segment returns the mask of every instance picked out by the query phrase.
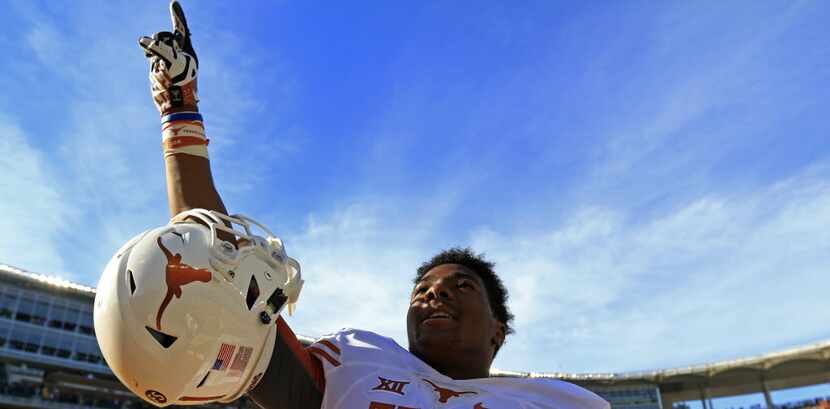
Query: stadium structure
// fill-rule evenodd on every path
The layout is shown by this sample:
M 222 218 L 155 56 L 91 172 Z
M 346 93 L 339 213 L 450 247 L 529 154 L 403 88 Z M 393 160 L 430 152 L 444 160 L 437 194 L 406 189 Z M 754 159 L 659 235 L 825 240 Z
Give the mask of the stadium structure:
M 120 409 L 151 408 L 120 384 L 103 359 L 95 338 L 92 314 L 94 289 L 66 281 L 0 264 L 0 408 L 27 408 L 81 409 L 94 408 Z M 772 400 L 770 391 L 830 382 L 830 341 L 814 344 L 759 356 L 689 367 L 642 372 L 581 374 L 565 373 L 535 373 L 493 370 L 493 376 L 537 377 L 554 378 L 576 383 L 593 391 L 609 401 L 614 409 L 679 409 L 687 406 L 686 401 L 700 401 L 704 409 L 713 409 L 711 399 L 753 393 L 764 394 L 767 409 L 830 408 L 828 398 L 820 397 L 798 402 L 777 403 Z M 257 406 L 244 398 L 227 405 L 205 405 L 214 408 L 245 409 Z M 312 338 L 300 337 L 306 345 L 312 342 Z

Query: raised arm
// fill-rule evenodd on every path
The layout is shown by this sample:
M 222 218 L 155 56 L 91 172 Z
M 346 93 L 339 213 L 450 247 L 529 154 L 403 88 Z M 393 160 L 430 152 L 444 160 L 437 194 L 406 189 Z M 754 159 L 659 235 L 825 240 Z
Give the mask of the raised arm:
M 208 144 L 203 119 L 198 108 L 197 84 L 198 60 L 190 39 L 190 31 L 180 5 L 175 0 L 169 5 L 174 28 L 172 32 L 158 32 L 152 37 L 142 37 L 139 42 L 151 64 L 150 79 L 154 101 L 161 114 L 162 144 L 164 150 L 169 207 L 172 216 L 195 207 L 228 213 L 214 185 L 207 148 Z M 267 370 L 251 383 L 250 396 L 260 407 L 268 409 L 320 409 L 325 383 L 322 368 L 318 359 L 306 351 L 281 317 L 276 322 L 277 335 L 273 353 Z M 219 232 L 219 238 L 230 241 L 235 240 L 224 232 Z M 170 254 L 163 248 L 169 259 Z
M 152 37 L 142 37 L 138 41 L 151 63 L 150 79 L 154 101 L 160 112 L 166 172 L 169 208 L 172 216 L 195 207 L 228 213 L 214 185 L 207 149 L 208 141 L 204 129 L 204 122 L 199 112 L 197 86 L 198 58 L 192 45 L 190 32 L 182 9 L 176 0 L 169 5 L 174 32 L 158 32 Z

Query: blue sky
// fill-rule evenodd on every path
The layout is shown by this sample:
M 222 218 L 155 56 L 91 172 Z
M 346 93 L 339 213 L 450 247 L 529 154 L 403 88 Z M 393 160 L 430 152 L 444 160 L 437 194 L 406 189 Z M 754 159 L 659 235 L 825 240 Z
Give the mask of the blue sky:
M 828 338 L 830 239 L 830 126 L 826 120 L 830 66 L 827 2 L 631 2 L 415 3 L 371 2 L 334 6 L 300 2 L 255 3 L 184 2 L 201 62 L 200 92 L 217 184 L 230 210 L 258 218 L 284 238 L 288 251 L 302 262 L 307 279 L 301 306 L 290 321 L 299 333 L 316 335 L 349 326 L 375 330 L 405 343 L 404 318 L 414 267 L 440 249 L 467 244 L 493 258 L 510 291 L 517 331 L 495 361 L 498 368 L 543 371 L 622 371 L 682 366 L 763 353 Z M 5 29 L 0 36 L 0 161 L 1 263 L 93 285 L 111 254 L 132 235 L 168 220 L 158 126 L 146 79 L 147 66 L 136 38 L 169 27 L 166 2 L 80 2 L 68 9 L 64 3 L 9 2 L 0 20 Z

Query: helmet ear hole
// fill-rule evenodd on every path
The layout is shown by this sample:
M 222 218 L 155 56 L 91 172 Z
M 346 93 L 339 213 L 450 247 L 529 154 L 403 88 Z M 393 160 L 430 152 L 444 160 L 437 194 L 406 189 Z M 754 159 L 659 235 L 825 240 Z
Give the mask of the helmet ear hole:
M 170 347 L 177 339 L 177 337 L 163 333 L 147 326 L 145 326 L 146 329 L 150 334 L 160 345 L 166 349 Z
M 130 270 L 126 271 L 128 272 L 129 282 L 131 295 L 135 293 L 136 286 L 135 283 L 133 275 L 133 272 Z
M 256 278 L 252 274 L 250 281 L 246 298 L 247 307 L 248 307 L 249 311 L 258 298 L 260 294 L 260 292 Z

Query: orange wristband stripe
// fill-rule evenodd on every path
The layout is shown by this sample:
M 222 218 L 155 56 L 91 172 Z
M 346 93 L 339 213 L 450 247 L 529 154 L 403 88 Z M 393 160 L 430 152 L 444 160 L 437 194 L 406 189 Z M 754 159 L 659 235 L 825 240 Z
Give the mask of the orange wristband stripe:
M 162 145 L 165 150 L 181 148 L 182 147 L 198 145 L 203 145 L 207 146 L 209 143 L 209 139 L 205 139 L 197 137 L 187 136 L 182 136 L 176 137 L 169 138 L 163 141 Z

